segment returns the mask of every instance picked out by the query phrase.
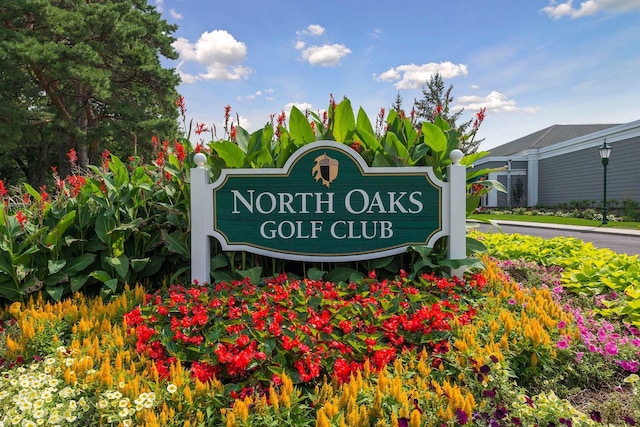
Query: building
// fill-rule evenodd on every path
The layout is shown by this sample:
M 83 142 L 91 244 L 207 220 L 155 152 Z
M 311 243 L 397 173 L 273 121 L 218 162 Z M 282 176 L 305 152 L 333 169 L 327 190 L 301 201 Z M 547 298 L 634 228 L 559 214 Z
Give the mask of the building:
M 507 193 L 492 191 L 482 201 L 482 207 L 554 206 L 575 201 L 588 201 L 596 205 L 602 203 L 604 190 L 604 172 L 598 149 L 605 141 L 611 145 L 612 149 L 607 169 L 607 201 L 631 199 L 640 202 L 640 120 L 624 124 L 560 125 L 554 125 L 490 150 L 490 154 L 476 163 L 473 168 L 502 168 L 503 170 L 489 174 L 489 179 L 499 180 L 507 189 Z

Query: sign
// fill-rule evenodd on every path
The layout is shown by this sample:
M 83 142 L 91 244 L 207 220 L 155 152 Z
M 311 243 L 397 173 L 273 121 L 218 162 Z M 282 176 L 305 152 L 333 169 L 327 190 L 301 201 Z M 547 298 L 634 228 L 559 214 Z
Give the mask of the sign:
M 371 259 L 405 252 L 408 245 L 421 245 L 432 246 L 438 238 L 448 234 L 450 228 L 449 183 L 440 181 L 429 167 L 369 167 L 358 153 L 347 145 L 331 141 L 319 141 L 304 146 L 295 152 L 281 169 L 225 169 L 214 183 L 208 184 L 208 172 L 203 168 L 204 162 L 192 171 L 192 259 L 196 254 L 198 241 L 202 251 L 208 251 L 208 246 L 194 234 L 212 236 L 219 241 L 223 250 L 241 250 L 284 259 L 318 261 L 353 261 Z M 462 191 L 463 231 L 464 227 L 464 181 Z M 206 172 L 205 178 L 197 175 L 199 170 Z

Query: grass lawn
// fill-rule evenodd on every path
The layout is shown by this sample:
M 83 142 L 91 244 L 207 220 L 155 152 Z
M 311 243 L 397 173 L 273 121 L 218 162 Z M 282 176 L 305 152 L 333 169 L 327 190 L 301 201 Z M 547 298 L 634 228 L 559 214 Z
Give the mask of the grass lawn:
M 498 221 L 512 221 L 533 222 L 568 225 L 595 227 L 619 228 L 640 230 L 640 222 L 610 222 L 603 226 L 600 221 L 580 218 L 562 217 L 556 216 L 528 215 L 474 214 L 469 217 L 471 219 L 483 221 L 493 220 Z

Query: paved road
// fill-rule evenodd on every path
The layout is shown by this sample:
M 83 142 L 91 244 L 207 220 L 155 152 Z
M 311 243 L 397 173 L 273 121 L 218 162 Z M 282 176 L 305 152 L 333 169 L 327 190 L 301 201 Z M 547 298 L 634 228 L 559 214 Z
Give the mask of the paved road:
M 526 223 L 521 223 L 513 221 L 498 221 L 503 232 L 537 236 L 545 238 L 549 238 L 559 236 L 573 237 L 584 241 L 593 243 L 594 247 L 611 249 L 618 253 L 625 253 L 629 255 L 640 255 L 640 230 L 601 229 L 596 227 L 565 226 L 550 224 Z M 480 231 L 487 232 L 500 232 L 495 227 L 482 223 L 477 223 Z

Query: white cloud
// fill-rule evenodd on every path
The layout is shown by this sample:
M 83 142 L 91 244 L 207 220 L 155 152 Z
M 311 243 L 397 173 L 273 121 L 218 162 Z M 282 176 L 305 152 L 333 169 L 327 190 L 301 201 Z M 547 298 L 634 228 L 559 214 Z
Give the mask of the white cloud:
M 295 49 L 297 50 L 301 50 L 305 48 L 306 44 L 304 41 L 298 40 L 295 45 Z
M 289 114 L 293 106 L 294 106 L 303 113 L 307 111 L 313 111 L 314 108 L 312 104 L 308 103 L 292 102 L 293 103 L 288 103 L 284 106 L 283 110 Z
M 248 118 L 245 117 L 241 115 L 239 117 L 239 126 L 243 128 L 244 129 L 249 129 L 251 128 L 251 124 Z
M 298 31 L 299 36 L 301 34 L 315 36 L 319 36 L 323 34 L 325 30 L 325 28 L 319 25 L 315 24 L 310 24 L 306 29 L 302 31 Z
M 170 9 L 170 13 L 173 18 L 177 20 L 179 20 L 183 19 L 183 15 L 175 10 L 176 9 Z
M 163 8 L 164 2 L 163 0 L 155 0 L 155 6 L 157 11 L 161 13 L 163 12 Z
M 342 44 L 326 44 L 321 46 L 310 46 L 302 50 L 301 57 L 313 66 L 333 67 L 339 65 L 342 58 L 351 53 L 351 50 Z
M 509 99 L 503 94 L 496 91 L 492 91 L 485 97 L 475 96 L 463 96 L 456 98 L 457 104 L 451 110 L 459 110 L 463 108 L 469 110 L 478 110 L 485 107 L 489 112 L 527 112 L 532 113 L 537 111 L 537 108 L 525 107 L 518 107 L 515 100 Z
M 600 12 L 622 12 L 634 10 L 640 10 L 640 3 L 636 0 L 590 0 L 582 1 L 579 7 L 573 8 L 573 0 L 568 0 L 563 3 L 557 4 L 556 1 L 552 0 L 548 6 L 541 10 L 546 13 L 553 19 L 559 19 L 565 16 L 573 18 L 581 18 L 579 17 L 594 15 Z
M 191 43 L 187 38 L 178 38 L 173 44 L 183 62 L 196 62 L 205 66 L 207 72 L 195 76 L 182 73 L 183 82 L 190 82 L 194 78 L 198 80 L 238 80 L 247 76 L 252 72 L 249 68 L 238 65 L 246 59 L 247 51 L 245 44 L 236 40 L 231 34 L 223 30 L 215 30 L 210 32 L 204 32 L 196 43 Z
M 434 74 L 439 73 L 444 80 L 459 76 L 468 74 L 467 65 L 461 64 L 454 64 L 448 61 L 440 63 L 430 63 L 419 65 L 412 64 L 402 65 L 392 68 L 374 77 L 377 80 L 388 82 L 392 82 L 397 81 L 394 85 L 396 89 L 415 89 L 424 86 Z
M 251 100 L 256 98 L 262 95 L 262 91 L 256 91 L 256 92 L 246 97 L 247 99 Z
M 369 33 L 370 36 L 378 39 L 382 36 L 383 32 L 383 30 L 379 28 L 376 28 Z

